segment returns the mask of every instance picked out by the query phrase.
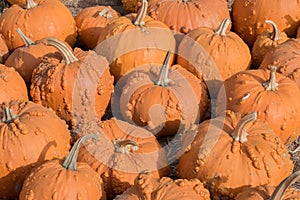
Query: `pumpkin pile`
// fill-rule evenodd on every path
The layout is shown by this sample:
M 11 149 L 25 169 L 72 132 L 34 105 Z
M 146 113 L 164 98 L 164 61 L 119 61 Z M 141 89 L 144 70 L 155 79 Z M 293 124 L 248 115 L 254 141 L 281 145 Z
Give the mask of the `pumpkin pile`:
M 300 156 L 300 0 L 281 0 L 275 1 L 255 0 L 126 0 L 96 1 L 88 6 L 83 6 L 93 1 L 75 2 L 83 7 L 75 11 L 66 0 L 4 0 L 8 7 L 0 11 L 0 200 L 46 200 L 50 199 L 87 200 L 221 200 L 265 200 L 300 199 Z

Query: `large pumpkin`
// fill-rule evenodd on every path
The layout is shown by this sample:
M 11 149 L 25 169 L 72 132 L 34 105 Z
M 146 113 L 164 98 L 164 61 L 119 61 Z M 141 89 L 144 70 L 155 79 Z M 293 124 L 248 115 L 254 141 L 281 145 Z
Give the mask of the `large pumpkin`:
M 171 30 L 164 24 L 158 20 L 154 20 L 150 17 L 146 16 L 148 5 L 147 1 L 143 0 L 143 4 L 138 14 L 130 14 L 111 21 L 99 36 L 98 45 L 95 49 L 97 53 L 106 57 L 110 64 L 110 70 L 115 79 L 115 83 L 126 73 L 135 67 L 147 64 L 163 63 L 165 55 L 168 50 L 175 52 L 176 41 Z
M 0 198 L 8 199 L 11 198 L 17 198 L 22 186 L 24 180 L 32 168 L 41 164 L 46 160 L 65 157 L 68 153 L 70 146 L 70 135 L 66 123 L 62 120 L 52 111 L 44 107 L 31 102 L 15 101 L 8 103 L 3 103 L 0 107 L 0 130 L 1 135 L 0 140 L 1 144 L 0 157 Z
M 64 199 L 73 200 L 77 199 L 96 200 L 106 200 L 106 195 L 103 188 L 103 182 L 99 175 L 86 163 L 77 162 L 77 158 L 80 147 L 89 138 L 97 139 L 97 135 L 90 134 L 82 137 L 75 143 L 70 152 L 63 162 L 59 159 L 55 159 L 48 161 L 33 169 L 24 182 L 22 190 L 19 199 L 22 200 L 47 200 L 51 197 L 54 199 Z
M 170 27 L 171 30 L 178 32 L 185 33 L 185 34 L 194 29 L 200 27 L 208 27 L 214 29 L 218 28 L 224 18 L 230 18 L 229 12 L 227 6 L 227 2 L 223 0 L 213 0 L 215 1 L 207 0 L 149 0 L 149 8 L 148 12 L 151 17 L 156 20 L 160 20 Z
M 61 60 L 49 57 L 43 60 L 37 68 L 33 71 L 31 89 L 30 93 L 33 101 L 42 105 L 53 109 L 62 119 L 66 120 L 72 129 L 76 128 L 76 125 L 80 122 L 99 119 L 103 116 L 110 101 L 111 95 L 113 91 L 113 78 L 110 73 L 107 61 L 105 58 L 98 55 L 93 51 L 83 51 L 79 48 L 75 48 L 74 53 L 63 43 L 56 39 L 52 38 L 46 38 L 47 44 L 56 47 L 64 58 Z
M 68 43 L 72 46 L 74 46 L 76 38 L 76 26 L 75 21 L 71 13 L 65 5 L 61 1 L 55 0 L 39 0 L 36 2 L 33 0 L 27 0 L 26 8 L 24 8 L 17 4 L 12 5 L 12 6 L 4 11 L 0 17 L 0 33 L 2 33 L 7 42 L 8 47 L 11 51 L 18 47 L 23 46 L 24 44 L 23 40 L 19 37 L 16 31 L 17 28 L 21 28 L 25 35 L 29 37 L 34 41 L 39 40 L 46 37 L 55 37 Z
M 294 166 L 290 158 L 290 156 L 283 142 L 266 124 L 259 120 L 256 120 L 256 113 L 251 113 L 242 117 L 239 113 L 235 113 L 231 111 L 227 111 L 225 116 L 220 116 L 210 120 L 205 121 L 199 125 L 198 130 L 194 139 L 179 159 L 178 170 L 179 177 L 188 179 L 193 178 L 199 178 L 211 192 L 212 198 L 221 198 L 221 196 L 232 198 L 243 190 L 244 188 L 266 184 L 278 185 L 285 177 L 291 174 Z M 191 139 L 188 134 L 182 142 L 185 143 Z
M 117 194 L 121 194 L 128 188 L 133 185 L 136 177 L 140 173 L 146 170 L 150 172 L 155 177 L 167 176 L 169 172 L 168 161 L 164 149 L 159 144 L 154 136 L 146 130 L 113 118 L 111 119 L 100 123 L 100 126 L 94 125 L 87 128 L 89 132 L 100 132 L 98 141 L 91 141 L 81 148 L 78 157 L 78 161 L 88 163 L 102 178 L 104 182 L 104 187 L 109 199 L 114 198 Z

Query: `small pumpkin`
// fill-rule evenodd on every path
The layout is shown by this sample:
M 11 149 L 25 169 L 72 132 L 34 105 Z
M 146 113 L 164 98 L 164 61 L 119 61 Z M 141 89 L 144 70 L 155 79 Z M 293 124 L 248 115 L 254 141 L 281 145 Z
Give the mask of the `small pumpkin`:
M 0 141 L 1 145 L 0 156 L 0 198 L 8 199 L 13 198 L 17 198 L 22 187 L 24 180 L 32 168 L 41 164 L 46 160 L 65 157 L 68 153 L 70 146 L 70 135 L 66 123 L 57 116 L 53 111 L 29 101 L 12 101 L 8 103 L 3 103 L 0 107 Z
M 113 78 L 110 73 L 107 60 L 103 57 L 98 55 L 93 51 L 84 51 L 76 47 L 73 53 L 63 42 L 62 42 L 54 38 L 47 38 L 46 40 L 48 45 L 54 46 L 59 51 L 63 58 L 64 59 L 58 59 L 55 57 L 48 57 L 43 60 L 38 67 L 34 69 L 32 77 L 32 82 L 30 94 L 34 102 L 38 103 L 46 107 L 52 108 L 57 114 L 69 124 L 71 129 L 75 129 L 77 124 L 80 122 L 99 119 L 103 116 L 110 101 L 111 95 L 113 91 Z
M 300 97 L 300 91 L 295 83 L 291 80 L 283 75 L 276 72 L 276 67 L 272 65 L 270 70 L 266 69 L 250 70 L 240 72 L 234 75 L 225 81 L 224 86 L 226 91 L 227 109 L 240 113 L 243 115 L 256 111 L 258 115 L 258 118 L 268 123 L 269 125 L 284 143 L 288 144 L 297 138 L 300 134 L 299 130 L 300 112 L 300 103 L 298 100 Z
M 152 134 L 146 130 L 113 118 L 112 119 L 95 124 L 89 125 L 89 127 L 83 129 L 95 132 L 99 132 L 99 139 L 96 141 L 91 141 L 80 149 L 78 157 L 78 161 L 88 163 L 102 178 L 104 182 L 104 187 L 108 197 L 108 199 L 112 199 L 117 195 L 123 193 L 128 188 L 133 185 L 136 176 L 143 171 L 148 170 L 155 177 L 167 176 L 169 172 L 169 168 L 167 158 L 164 150 L 160 145 Z
M 294 167 L 289 154 L 283 142 L 266 123 L 256 119 L 256 112 L 251 113 L 243 116 L 232 111 L 226 111 L 226 115 L 217 117 L 203 122 L 199 125 L 196 135 L 192 143 L 186 149 L 179 159 L 178 170 L 179 177 L 188 179 L 197 178 L 210 190 L 212 199 L 224 196 L 228 198 L 232 198 L 242 191 L 244 188 L 266 184 L 278 185 L 282 179 L 290 175 Z M 184 140 L 190 140 L 190 136 L 184 137 L 183 143 L 187 142 Z
M 259 67 L 262 61 L 265 54 L 271 49 L 284 42 L 289 39 L 288 38 L 284 31 L 283 33 L 277 27 L 276 23 L 270 20 L 266 20 L 265 23 L 268 24 L 272 25 L 272 31 L 266 30 L 259 35 L 257 37 L 253 45 L 252 52 L 251 51 L 252 59 L 252 67 L 257 68 Z
M 110 70 L 115 79 L 115 83 L 125 74 L 134 68 L 146 64 L 162 63 L 164 61 L 165 55 L 168 50 L 175 52 L 176 42 L 172 32 L 167 26 L 158 20 L 154 20 L 150 17 L 145 14 L 147 14 L 148 2 L 144 0 L 138 14 L 131 14 L 123 16 L 111 21 L 101 33 L 98 40 L 98 45 L 95 50 L 99 54 L 107 58 L 110 64 Z
M 225 80 L 237 72 L 249 69 L 251 62 L 251 56 L 250 51 L 248 47 L 240 37 L 235 33 L 228 30 L 230 23 L 230 18 L 225 18 L 217 29 L 215 29 L 204 27 L 197 28 L 188 33 L 186 38 L 181 41 L 178 48 L 178 54 L 179 54 L 177 63 L 183 66 L 198 77 L 202 77 L 201 71 L 197 71 L 193 65 L 189 63 L 190 57 L 195 56 L 196 52 L 193 52 L 189 45 L 195 45 L 190 43 L 190 38 L 203 47 L 216 65 L 223 80 Z
M 76 38 L 76 26 L 75 21 L 70 11 L 61 1 L 55 0 L 39 0 L 36 2 L 33 0 L 26 0 L 26 4 L 25 9 L 16 3 L 4 11 L 0 17 L 0 31 L 3 35 L 7 43 L 9 50 L 12 51 L 18 47 L 23 46 L 24 44 L 23 40 L 20 38 L 15 30 L 18 28 L 21 28 L 26 36 L 30 37 L 34 41 L 36 41 L 46 37 L 55 37 L 61 40 L 65 41 L 72 46 L 74 46 Z
M 120 14 L 112 8 L 109 6 L 94 6 L 92 7 L 88 7 L 83 9 L 76 15 L 75 20 L 77 28 L 78 34 L 79 43 L 84 47 L 88 48 L 89 49 L 93 49 L 96 47 L 100 32 L 103 31 L 103 30 L 110 21 L 120 16 Z
M 155 178 L 147 172 L 139 174 L 135 180 L 134 186 L 126 190 L 123 194 L 116 197 L 115 200 L 175 200 L 173 199 L 182 200 L 194 199 L 201 200 L 210 200 L 210 195 L 208 190 L 204 188 L 203 184 L 197 179 L 193 179 L 189 180 L 185 179 L 179 179 L 173 180 L 169 177 Z
M 90 138 L 97 139 L 97 135 L 90 134 L 82 137 L 76 141 L 69 154 L 65 159 L 63 163 L 60 159 L 55 159 L 48 161 L 33 169 L 24 182 L 22 190 L 19 199 L 22 200 L 46 200 L 50 197 L 58 199 L 74 199 L 103 200 L 107 200 L 103 188 L 103 183 L 100 177 L 88 164 L 81 162 L 77 162 L 77 158 L 79 150 L 82 144 Z
M 9 55 L 9 51 L 5 40 L 2 34 L 0 34 L 0 64 L 3 64 Z
M 142 0 L 121 0 L 123 6 L 123 10 L 124 8 L 125 12 L 130 13 L 137 13 L 139 9 L 142 4 Z

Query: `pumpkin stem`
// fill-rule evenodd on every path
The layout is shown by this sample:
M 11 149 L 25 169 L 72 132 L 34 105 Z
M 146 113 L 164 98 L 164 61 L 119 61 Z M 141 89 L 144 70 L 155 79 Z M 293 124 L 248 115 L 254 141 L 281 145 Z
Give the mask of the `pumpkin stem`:
M 300 180 L 300 170 L 299 170 L 295 172 L 282 181 L 276 188 L 271 197 L 270 200 L 282 200 L 285 193 L 288 188 L 294 183 Z
M 33 0 L 27 0 L 26 3 L 26 9 L 30 9 L 36 7 L 38 4 Z
M 47 45 L 53 46 L 58 49 L 61 54 L 63 57 L 66 64 L 70 64 L 78 61 L 78 60 L 74 55 L 72 51 L 62 42 L 55 38 L 47 38 L 46 41 L 47 41 Z
M 63 163 L 62 165 L 65 169 L 72 170 L 77 170 L 77 166 L 76 166 L 78 154 L 82 144 L 86 141 L 86 140 L 91 138 L 95 140 L 99 138 L 98 137 L 96 134 L 90 134 L 83 136 L 76 141 L 67 157 Z
M 99 12 L 99 16 L 101 16 L 107 19 L 112 18 L 113 17 L 111 13 L 112 12 L 110 12 L 108 7 L 106 7 L 101 11 Z
M 170 50 L 168 51 L 162 66 L 157 80 L 153 82 L 156 83 L 154 84 L 160 86 L 164 87 L 169 85 L 167 84 L 172 80 L 168 79 L 168 75 L 169 67 L 171 60 L 170 62 L 171 58 L 170 60 L 171 55 L 171 51 Z
M 24 42 L 26 47 L 28 47 L 35 44 L 35 43 L 22 32 L 20 28 L 17 28 L 16 31 Z
M 2 122 L 8 124 L 12 122 L 13 122 L 14 119 L 18 118 L 18 116 L 14 114 L 14 113 L 10 108 L 6 107 L 3 108 L 3 113 Z
M 257 113 L 255 112 L 251 112 L 253 113 L 248 114 L 243 117 L 242 118 L 238 123 L 234 130 L 235 140 L 240 142 L 243 143 L 247 141 L 247 136 L 248 134 L 246 130 L 248 124 L 251 122 L 255 121 L 257 118 Z
M 226 18 L 221 22 L 221 23 L 219 27 L 215 30 L 215 33 L 222 36 L 226 36 L 226 32 L 230 24 L 230 19 Z
M 262 84 L 264 87 L 266 91 L 274 91 L 278 90 L 278 85 L 279 85 L 276 81 L 276 73 L 277 67 L 275 66 L 271 66 L 270 71 L 270 77 L 268 81 Z
M 142 0 L 142 4 L 139 10 L 135 20 L 134 23 L 134 25 L 139 26 L 144 26 L 145 23 L 144 20 L 147 14 L 148 5 L 148 1 L 146 0 Z
M 129 154 L 130 152 L 134 152 L 138 150 L 139 148 L 138 144 L 135 141 L 126 139 L 127 140 L 121 139 L 117 139 L 112 141 L 114 145 L 115 149 L 115 152 L 118 153 Z
M 275 22 L 274 22 L 270 20 L 265 20 L 266 23 L 272 25 L 273 29 L 272 33 L 271 34 L 271 39 L 274 41 L 276 41 L 280 39 L 280 35 L 279 30 Z

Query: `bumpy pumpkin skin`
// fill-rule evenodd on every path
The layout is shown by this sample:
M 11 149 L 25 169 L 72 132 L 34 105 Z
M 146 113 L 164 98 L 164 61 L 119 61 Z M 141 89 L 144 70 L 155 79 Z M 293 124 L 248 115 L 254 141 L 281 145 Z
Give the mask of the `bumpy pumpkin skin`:
M 123 194 L 116 197 L 115 200 L 138 200 L 142 199 L 149 200 L 175 200 L 173 199 L 182 200 L 188 200 L 192 199 L 203 200 L 210 200 L 210 195 L 208 190 L 204 188 L 203 184 L 197 179 L 190 179 L 192 180 L 182 179 L 173 180 L 168 177 L 162 177 L 161 179 L 155 178 L 149 173 L 141 173 L 135 180 L 135 185 L 124 192 Z
M 229 12 L 227 6 L 227 2 L 223 0 L 209 1 L 211 0 L 179 0 L 181 1 L 173 0 L 167 0 L 163 1 L 157 0 L 149 0 L 149 6 L 148 13 L 153 19 L 162 21 L 164 23 L 169 26 L 171 30 L 182 33 L 186 34 L 190 31 L 199 27 L 208 27 L 213 29 L 217 28 L 224 18 L 230 18 Z
M 138 10 L 142 4 L 142 0 L 121 0 L 121 1 L 123 5 L 123 10 L 124 8 L 125 12 L 130 13 L 137 13 L 138 11 Z
M 5 40 L 2 34 L 0 34 L 0 64 L 3 64 L 9 55 L 9 51 Z
M 231 111 L 226 111 L 225 120 L 223 116 L 208 120 L 200 124 L 194 140 L 179 159 L 178 172 L 180 178 L 197 178 L 209 188 L 212 198 L 217 197 L 224 196 L 232 198 L 239 193 L 246 187 L 267 184 L 278 184 L 286 177 L 292 173 L 293 165 L 288 152 L 284 144 L 266 124 L 260 121 L 249 122 L 244 129 L 248 135 L 235 139 L 236 135 L 234 131 L 237 127 L 238 122 L 240 122 L 241 116 Z
M 258 0 L 235 0 L 232 7 L 232 20 L 234 25 L 233 29 L 248 45 L 251 49 L 256 39 L 256 37 L 264 31 L 267 30 L 268 26 L 265 22 L 266 19 L 274 21 L 277 25 L 280 31 L 284 31 L 289 37 L 295 37 L 297 29 L 300 23 L 300 2 L 296 0 L 277 1 L 277 2 L 272 1 Z
M 276 47 L 269 50 L 265 55 L 259 68 L 261 69 L 265 69 L 269 67 L 271 65 L 273 65 L 277 67 L 277 72 L 281 73 L 286 76 L 289 77 L 296 82 L 299 88 L 300 88 L 300 83 L 298 80 L 300 77 L 298 72 L 299 70 L 300 55 L 297 53 L 300 47 L 300 42 L 296 39 L 288 39 L 288 40 L 281 44 L 276 46 Z
M 228 23 L 226 28 L 222 28 L 222 25 L 216 30 L 211 28 L 203 27 L 198 28 L 191 31 L 187 35 L 204 48 L 216 65 L 223 80 L 225 80 L 237 72 L 249 69 L 251 62 L 251 56 L 250 51 L 248 47 L 240 37 L 235 33 L 228 30 Z M 196 70 L 194 66 L 181 56 L 178 56 L 178 60 L 177 63 L 183 66 L 198 77 L 202 77 L 202 72 Z M 184 38 L 179 45 L 178 50 L 178 55 L 189 55 L 194 56 L 196 52 L 191 52 L 189 46 L 189 38 L 186 42 Z M 218 29 L 222 32 L 216 32 Z
M 270 74 L 270 70 L 262 69 L 250 70 L 241 72 L 234 75 L 226 81 L 224 84 L 226 92 L 227 105 L 227 109 L 243 114 L 247 114 L 254 111 L 258 112 L 258 118 L 269 124 L 269 125 L 280 138 L 287 144 L 296 139 L 299 135 L 300 107 L 300 103 L 298 100 L 300 97 L 300 92 L 296 84 L 288 78 L 276 72 L 276 81 L 278 84 L 278 90 L 272 91 L 267 91 L 263 85 L 265 83 L 269 80 Z
M 10 8 L 6 9 L 0 17 L 0 31 L 3 35 L 7 42 L 7 45 L 10 51 L 12 51 L 18 47 L 25 45 L 21 38 L 17 35 L 16 29 L 20 27 L 24 27 L 24 34 L 31 38 L 34 41 L 36 41 L 46 37 L 55 37 L 63 41 L 65 41 L 73 47 L 75 43 L 77 33 L 76 32 L 76 26 L 75 21 L 71 13 L 67 7 L 60 1 L 56 0 L 34 0 L 38 5 L 30 9 L 25 9 L 17 4 L 12 5 Z
M 45 161 L 55 158 L 62 158 L 67 155 L 70 147 L 70 135 L 65 122 L 55 115 L 53 111 L 31 102 L 25 102 L 13 101 L 8 104 L 2 104 L 0 108 L 0 118 L 4 119 L 3 112 L 4 108 L 10 108 L 17 117 L 13 121 L 4 123 L 5 119 L 0 122 L 1 137 L 0 166 L 0 197 L 5 199 L 10 198 L 17 198 L 22 186 L 24 180 L 32 168 L 39 165 Z
M 92 141 L 81 148 L 78 157 L 78 162 L 86 162 L 101 176 L 104 182 L 104 187 L 108 197 L 108 199 L 112 199 L 117 195 L 122 193 L 131 186 L 134 185 L 134 181 L 137 175 L 143 171 L 147 170 L 157 178 L 164 176 L 168 176 L 169 170 L 167 158 L 165 152 L 152 134 L 146 130 L 113 118 L 111 119 L 100 123 L 101 133 L 98 140 Z M 128 140 L 137 144 L 138 148 L 133 150 L 134 145 L 129 144 L 124 146 L 127 152 L 123 152 L 112 143 L 117 141 L 118 138 L 122 142 Z M 95 132 L 95 128 L 91 127 L 89 132 Z
M 90 7 L 82 9 L 76 16 L 75 19 L 78 33 L 78 37 L 80 44 L 89 49 L 93 49 L 96 47 L 100 32 L 103 31 L 103 30 L 110 21 L 120 16 L 120 14 L 112 8 L 109 6 L 93 6 L 95 7 Z M 107 11 L 103 13 L 100 12 L 103 11 Z
M 4 102 L 8 102 L 12 100 L 15 100 L 28 101 L 28 94 L 25 82 L 19 74 L 20 73 L 16 72 L 14 68 L 11 68 L 4 65 L 0 64 L 0 103 Z

